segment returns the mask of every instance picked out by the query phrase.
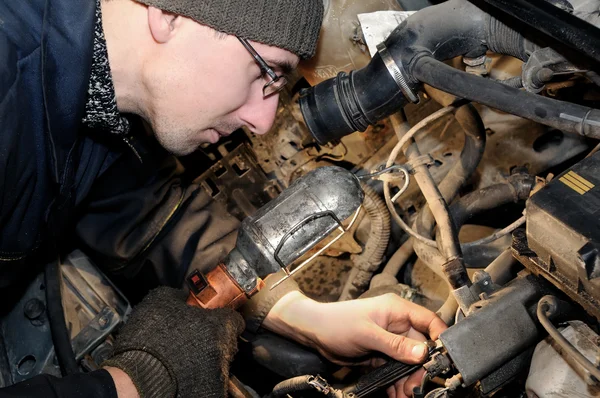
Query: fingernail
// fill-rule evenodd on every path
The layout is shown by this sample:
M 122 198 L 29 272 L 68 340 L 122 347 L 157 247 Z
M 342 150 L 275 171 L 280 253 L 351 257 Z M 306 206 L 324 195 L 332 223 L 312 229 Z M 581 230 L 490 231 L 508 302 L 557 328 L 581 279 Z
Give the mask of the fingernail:
M 415 358 L 416 359 L 424 359 L 425 356 L 427 352 L 427 348 L 426 346 L 422 344 L 417 344 L 419 345 L 414 346 L 412 350 L 412 354 Z

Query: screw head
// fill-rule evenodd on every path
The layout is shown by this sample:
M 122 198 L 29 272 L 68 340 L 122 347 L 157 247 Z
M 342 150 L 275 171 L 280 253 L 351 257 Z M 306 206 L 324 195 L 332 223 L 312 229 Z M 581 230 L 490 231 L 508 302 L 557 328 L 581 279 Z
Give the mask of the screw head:
M 103 316 L 98 319 L 99 326 L 102 328 L 105 328 L 108 324 L 108 319 L 104 316 Z
M 45 310 L 45 305 L 40 299 L 34 298 L 26 302 L 24 309 L 24 315 L 30 320 L 36 320 L 41 317 Z

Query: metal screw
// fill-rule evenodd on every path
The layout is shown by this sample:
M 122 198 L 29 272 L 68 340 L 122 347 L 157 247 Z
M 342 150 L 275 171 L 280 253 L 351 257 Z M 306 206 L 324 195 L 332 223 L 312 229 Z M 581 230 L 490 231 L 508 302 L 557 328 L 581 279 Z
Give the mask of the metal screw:
M 24 315 L 30 320 L 35 320 L 39 318 L 43 314 L 45 310 L 45 304 L 40 300 L 36 298 L 28 300 L 24 307 Z
M 108 319 L 104 316 L 103 316 L 98 319 L 98 323 L 101 328 L 105 328 L 106 327 L 108 323 Z
M 469 66 L 473 67 L 481 65 L 485 63 L 486 59 L 487 58 L 485 54 L 483 55 L 475 58 L 463 57 L 463 63 Z

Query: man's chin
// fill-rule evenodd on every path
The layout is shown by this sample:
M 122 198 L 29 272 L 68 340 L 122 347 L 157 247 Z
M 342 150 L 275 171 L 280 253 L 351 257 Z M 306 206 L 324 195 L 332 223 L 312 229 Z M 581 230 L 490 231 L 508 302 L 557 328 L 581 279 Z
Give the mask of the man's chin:
M 180 135 L 170 134 L 155 134 L 159 142 L 167 151 L 176 156 L 185 156 L 190 154 L 197 150 L 202 144 L 216 144 L 222 136 L 215 129 L 208 129 L 198 132 Z
M 212 144 L 216 144 L 222 136 L 215 130 L 213 129 L 207 129 L 209 130 L 205 130 L 205 133 L 203 138 L 206 138 L 206 142 L 208 142 Z
M 159 134 L 157 137 L 159 142 L 163 148 L 173 155 L 180 157 L 189 155 L 198 149 L 201 143 L 193 142 L 183 142 L 176 140 L 163 140 Z

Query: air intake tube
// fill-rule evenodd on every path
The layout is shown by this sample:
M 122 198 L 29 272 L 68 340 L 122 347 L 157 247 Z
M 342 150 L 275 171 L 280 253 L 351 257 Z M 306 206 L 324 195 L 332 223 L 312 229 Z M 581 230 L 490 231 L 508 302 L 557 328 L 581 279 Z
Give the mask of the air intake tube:
M 441 4 L 423 9 L 400 24 L 378 48 L 378 52 L 366 67 L 349 73 L 341 73 L 336 77 L 301 92 L 299 103 L 305 121 L 314 138 L 322 144 L 339 139 L 355 131 L 364 131 L 367 127 L 392 114 L 408 103 L 418 101 L 417 93 L 423 82 L 443 91 L 568 132 L 600 138 L 600 111 L 575 104 L 554 100 L 507 86 L 498 82 L 454 69 L 440 62 L 459 56 L 475 58 L 483 55 L 488 51 L 509 55 L 526 61 L 530 53 L 540 48 L 521 36 L 522 23 L 514 19 L 496 19 L 474 4 L 477 0 L 449 0 Z
M 318 143 L 323 144 L 338 139 L 355 131 L 364 131 L 367 127 L 388 116 L 407 104 L 404 94 L 388 72 L 380 55 L 376 54 L 369 64 L 364 68 L 349 73 L 341 72 L 334 78 L 323 82 L 313 87 L 302 91 L 300 101 L 300 106 L 305 122 Z

